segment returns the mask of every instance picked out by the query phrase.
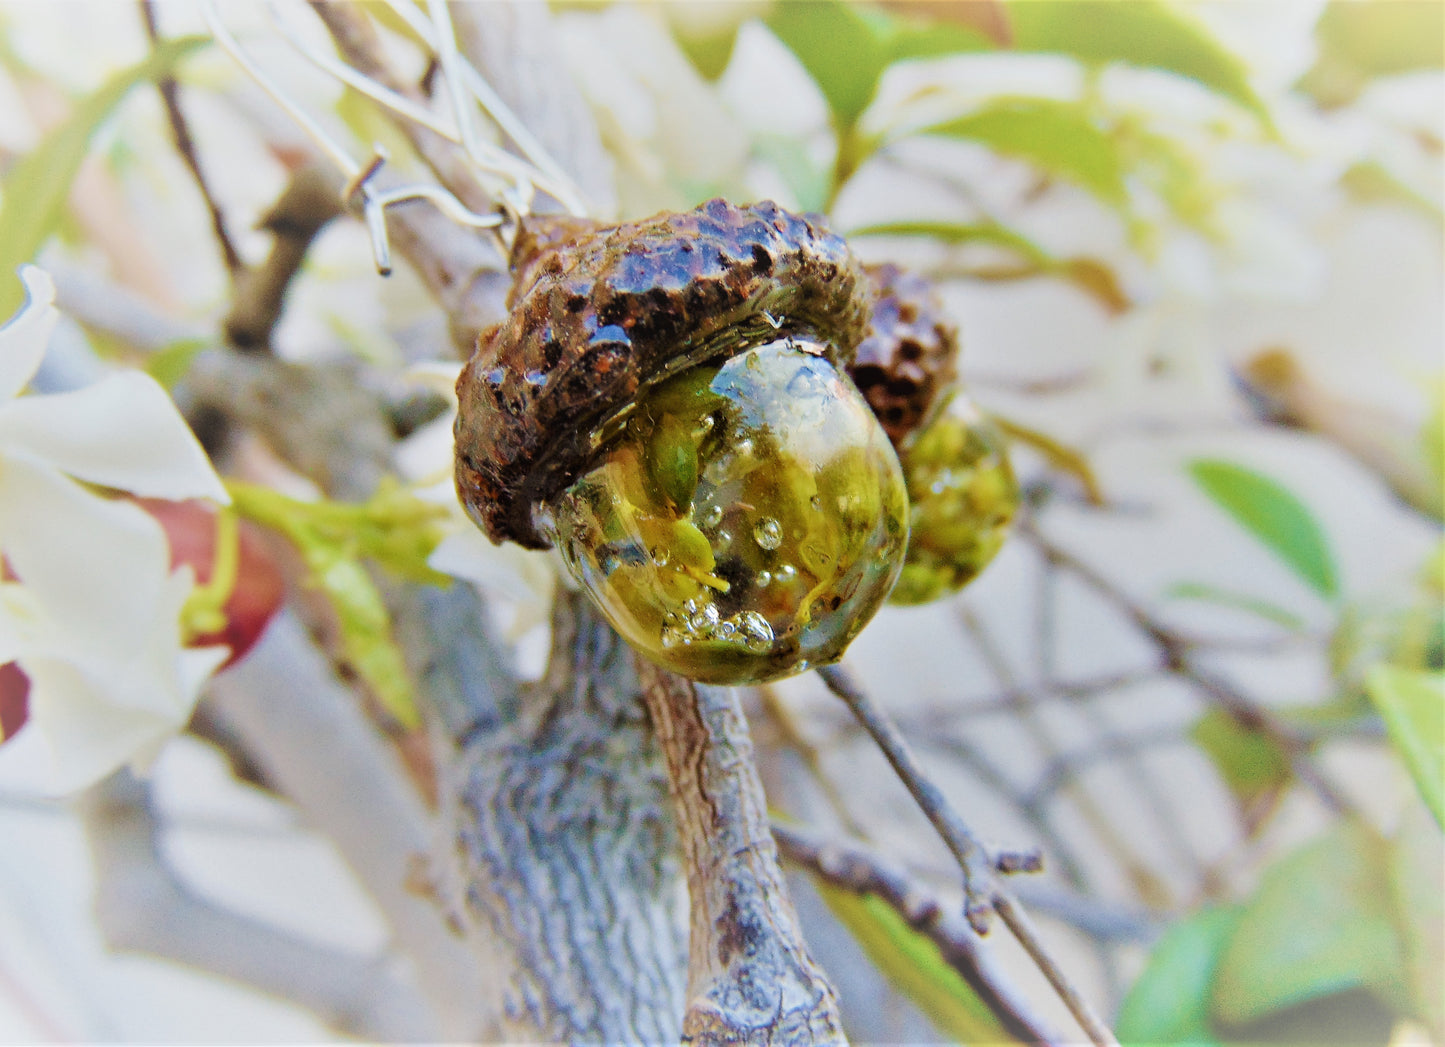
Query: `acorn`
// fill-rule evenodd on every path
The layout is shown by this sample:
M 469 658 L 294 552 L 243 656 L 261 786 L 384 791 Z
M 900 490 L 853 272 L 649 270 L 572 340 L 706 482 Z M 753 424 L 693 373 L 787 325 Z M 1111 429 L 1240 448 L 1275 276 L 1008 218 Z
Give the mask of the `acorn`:
M 865 267 L 872 305 L 870 326 L 848 371 L 896 448 L 900 449 L 932 420 L 946 393 L 955 383 L 959 343 L 957 330 L 930 281 L 889 263 Z
M 742 208 L 716 199 L 693 210 L 608 227 L 575 220 L 536 223 L 517 238 L 508 319 L 483 333 L 458 383 L 456 480 L 462 504 L 493 541 L 559 550 L 566 565 L 610 622 L 636 649 L 663 666 L 700 681 L 731 684 L 767 681 L 835 661 L 883 602 L 898 575 L 909 537 L 906 486 L 892 443 L 847 372 L 869 330 L 871 283 L 843 240 L 811 217 L 796 216 L 767 201 Z

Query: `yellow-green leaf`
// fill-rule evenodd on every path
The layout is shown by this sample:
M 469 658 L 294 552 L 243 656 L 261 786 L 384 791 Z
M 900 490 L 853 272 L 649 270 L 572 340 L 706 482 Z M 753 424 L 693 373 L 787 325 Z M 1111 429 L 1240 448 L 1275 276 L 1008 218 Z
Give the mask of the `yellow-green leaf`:
M 978 244 L 1005 249 L 1018 255 L 1022 265 L 1008 273 L 1008 278 L 1051 276 L 1065 280 L 1092 297 L 1110 313 L 1117 314 L 1132 305 L 1113 270 L 1097 259 L 1085 257 L 1057 258 L 1029 238 L 996 222 L 961 223 L 944 221 L 920 220 L 879 223 L 853 228 L 848 234 L 850 238 L 871 235 L 925 237 L 950 245 Z
M 1332 599 L 1339 592 L 1334 559 L 1320 527 L 1305 504 L 1275 480 L 1248 468 L 1222 460 L 1198 459 L 1191 463 L 1188 471 L 1200 488 L 1321 596 Z
M 1290 780 L 1290 764 L 1287 755 L 1274 740 L 1258 732 L 1246 730 L 1221 709 L 1212 708 L 1197 721 L 1190 731 L 1191 738 L 1210 759 L 1243 809 L 1248 810 L 1255 802 L 1281 789 Z
M 202 337 L 191 337 L 177 340 L 163 347 L 146 359 L 144 370 L 153 378 L 168 390 L 183 378 L 197 355 L 210 344 L 210 339 Z
M 1445 64 L 1445 6 L 1437 0 L 1396 0 L 1368 3 L 1357 0 L 1337 0 L 1327 6 L 1316 26 L 1315 36 L 1319 51 L 1315 64 L 1299 85 L 1326 106 L 1349 103 L 1372 78 L 1424 68 L 1439 68 Z
M 1405 669 L 1383 664 L 1375 667 L 1367 676 L 1366 691 L 1385 722 L 1391 738 L 1431 812 L 1441 825 L 1445 827 L 1445 673 Z
M 1209 1007 L 1212 985 L 1219 958 L 1241 916 L 1237 906 L 1201 911 L 1171 928 L 1153 948 L 1146 966 L 1129 991 L 1121 1007 L 1114 1031 L 1122 1044 L 1154 1044 L 1185 1043 L 1207 1045 L 1216 1042 L 1209 1021 Z
M 1018 50 L 1063 53 L 1091 64 L 1123 63 L 1163 71 L 1188 78 L 1253 113 L 1267 127 L 1273 126 L 1268 110 L 1250 84 L 1245 65 L 1192 16 L 1177 7 L 1150 0 L 1015 0 L 1009 7 Z
M 1397 1001 L 1405 972 L 1401 940 L 1396 928 L 1388 872 L 1388 847 L 1374 830 L 1354 821 L 1345 821 L 1266 869 L 1256 894 L 1249 900 L 1221 956 L 1213 993 L 1213 1015 L 1231 1025 L 1242 1025 L 1293 1005 L 1350 989 L 1368 989 L 1389 1004 Z
M 1113 207 L 1123 207 L 1127 199 L 1123 168 L 1117 147 L 1109 135 L 1097 126 L 1080 103 L 1039 98 L 1008 98 L 995 101 L 970 114 L 929 125 L 912 133 L 975 141 L 1000 154 L 1027 161 L 1046 174 L 1078 184 Z
M 872 99 L 884 71 L 893 61 L 992 48 L 992 42 L 982 33 L 958 23 L 920 24 L 843 0 L 784 0 L 774 5 L 765 22 L 775 35 L 791 50 L 821 90 L 840 132 L 851 128 Z
M 136 85 L 168 75 L 183 58 L 210 41 L 206 36 L 190 36 L 162 42 L 146 59 L 116 74 L 94 92 L 78 102 L 67 119 L 47 135 L 38 147 L 18 161 L 4 178 L 3 204 L 0 208 L 0 274 L 13 274 L 22 263 L 30 262 L 59 223 L 70 186 L 89 149 L 92 137 L 123 99 Z M 10 316 L 21 304 L 20 282 L 7 279 L 0 282 L 0 316 Z
M 1015 1042 L 957 971 L 944 960 L 937 946 L 925 936 L 912 929 L 895 910 L 884 901 L 871 895 L 861 896 L 814 879 L 814 885 L 832 912 L 850 932 L 877 968 L 901 994 L 913 1002 L 942 1034 L 961 1044 L 998 1044 Z
M 1411 805 L 1402 819 L 1391 842 L 1390 874 L 1398 926 L 1402 937 L 1407 971 L 1405 987 L 1415 1008 L 1415 1016 L 1429 1026 L 1437 1043 L 1445 1042 L 1445 956 L 1445 894 L 1440 887 L 1445 878 L 1445 837 L 1422 805 Z

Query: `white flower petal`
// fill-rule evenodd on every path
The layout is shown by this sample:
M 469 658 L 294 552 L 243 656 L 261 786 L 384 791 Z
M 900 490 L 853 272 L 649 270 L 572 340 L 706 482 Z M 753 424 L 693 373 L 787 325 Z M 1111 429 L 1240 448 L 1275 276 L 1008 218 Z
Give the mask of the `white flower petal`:
M 161 525 L 136 505 L 98 497 L 51 469 L 19 456 L 0 457 L 0 547 L 41 615 L 65 631 L 79 650 L 91 650 L 97 657 L 130 657 L 141 647 L 151 626 L 169 571 L 169 551 Z
M 174 717 L 115 704 L 111 699 L 119 681 L 99 679 L 72 663 L 50 659 L 23 660 L 22 666 L 30 680 L 30 718 L 51 749 L 53 760 L 52 787 L 58 792 L 70 792 L 89 786 L 134 758 L 139 753 L 152 751 L 179 729 Z
M 54 286 L 48 274 L 34 266 L 23 266 L 19 272 L 29 298 L 26 304 L 0 331 L 0 403 L 17 395 L 31 379 L 38 368 L 59 315 L 53 304 L 55 293 Z M 0 278 L 9 279 L 9 274 L 0 274 Z
M 142 495 L 176 500 L 203 496 L 227 505 L 229 498 L 206 456 L 163 388 L 145 373 L 126 370 L 76 392 L 21 398 L 0 407 L 0 448 L 5 453 L 25 453 L 82 480 Z

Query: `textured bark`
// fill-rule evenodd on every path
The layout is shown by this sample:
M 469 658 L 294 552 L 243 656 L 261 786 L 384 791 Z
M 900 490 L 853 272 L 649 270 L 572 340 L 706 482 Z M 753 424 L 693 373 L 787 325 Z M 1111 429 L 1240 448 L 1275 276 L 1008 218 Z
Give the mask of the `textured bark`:
M 638 659 L 638 669 L 658 739 L 665 753 L 686 866 L 691 909 L 687 1008 L 683 1024 L 683 1042 L 706 1044 L 845 1044 L 834 990 L 807 951 L 780 869 L 748 730 L 735 690 L 692 683 Z
M 499 1040 L 631 1043 L 677 1042 L 684 1000 L 684 894 L 661 759 L 641 702 L 629 651 L 579 595 L 562 596 L 554 621 L 553 657 L 543 680 L 474 722 L 460 751 L 442 760 L 441 785 L 450 810 L 462 884 L 461 915 L 470 932 L 485 937 L 487 950 L 499 959 L 489 1003 L 501 1019 Z

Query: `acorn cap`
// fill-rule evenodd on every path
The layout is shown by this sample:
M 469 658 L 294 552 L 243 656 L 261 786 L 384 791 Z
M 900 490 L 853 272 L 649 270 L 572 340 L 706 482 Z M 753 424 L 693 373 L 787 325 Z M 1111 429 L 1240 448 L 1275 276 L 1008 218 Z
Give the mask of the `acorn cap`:
M 866 281 L 873 303 L 870 327 L 848 371 L 896 448 L 900 448 L 930 420 L 941 403 L 941 396 L 955 381 L 958 350 L 958 328 L 948 317 L 930 281 L 890 264 L 865 266 Z
M 625 410 L 643 390 L 689 366 L 737 355 L 757 345 L 790 335 L 815 339 L 838 367 L 846 368 L 865 332 L 870 310 L 861 269 L 844 241 L 813 218 L 795 215 L 767 201 L 740 208 L 718 198 L 686 213 L 664 213 L 645 220 L 606 227 L 548 222 L 520 236 L 512 267 L 517 275 L 507 320 L 479 335 L 478 348 L 458 379 L 459 412 L 456 423 L 456 483 L 463 506 L 494 542 L 513 541 L 532 549 L 551 545 L 534 527 L 533 506 L 551 499 L 585 472 L 600 449 L 598 429 Z

